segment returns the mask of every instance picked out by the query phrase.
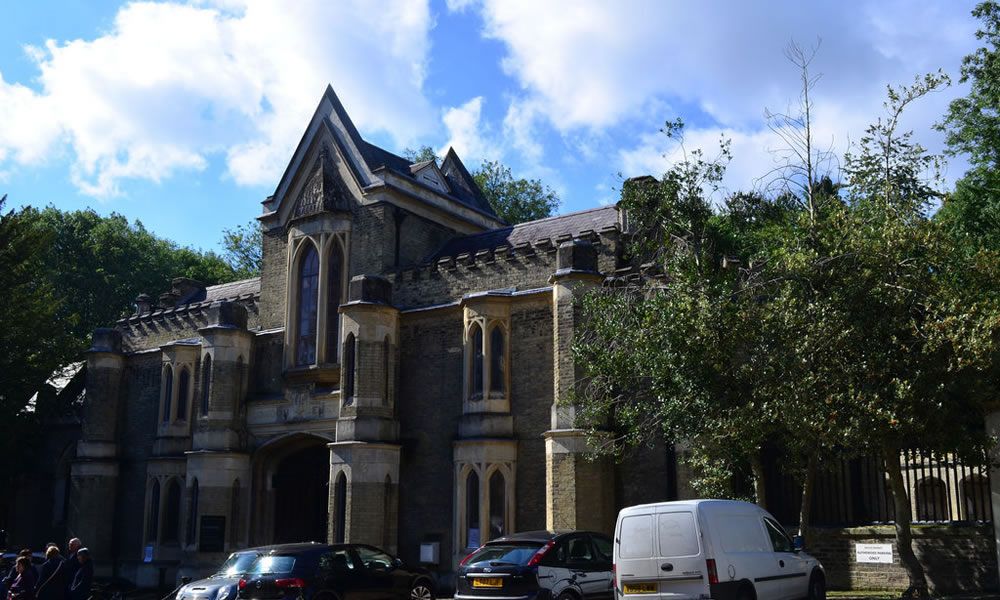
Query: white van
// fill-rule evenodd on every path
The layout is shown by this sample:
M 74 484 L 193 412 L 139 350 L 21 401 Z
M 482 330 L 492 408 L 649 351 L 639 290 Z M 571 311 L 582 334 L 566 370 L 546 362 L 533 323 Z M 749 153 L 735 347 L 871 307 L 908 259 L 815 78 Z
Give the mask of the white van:
M 755 504 L 726 500 L 691 500 L 626 507 L 619 513 L 615 530 L 613 551 L 615 594 L 617 600 L 666 600 L 696 599 L 733 600 L 825 600 L 824 570 L 815 558 L 801 551 L 800 537 L 794 542 L 771 515 Z

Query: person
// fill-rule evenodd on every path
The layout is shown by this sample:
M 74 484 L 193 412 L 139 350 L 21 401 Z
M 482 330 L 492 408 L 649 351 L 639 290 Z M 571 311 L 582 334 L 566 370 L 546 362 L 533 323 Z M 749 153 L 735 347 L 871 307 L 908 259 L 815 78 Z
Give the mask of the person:
M 67 546 L 68 554 L 65 560 L 64 571 L 62 579 L 65 586 L 66 595 L 69 595 L 69 589 L 73 582 L 75 576 L 80 567 L 77 554 L 82 545 L 81 539 L 75 537 L 70 539 Z
M 50 544 L 46 551 L 46 560 L 42 565 L 39 573 L 38 584 L 35 594 L 36 600 L 64 600 L 67 585 L 64 580 L 66 569 L 64 561 L 57 546 Z
M 2 581 L 2 586 L 5 592 L 9 590 L 18 576 L 17 563 L 15 562 L 7 576 Z M 37 571 L 31 563 L 31 549 L 23 549 L 17 553 L 16 561 L 25 556 L 28 560 L 28 564 L 30 569 L 36 577 L 37 581 Z
M 75 573 L 69 592 L 69 600 L 87 600 L 90 596 L 93 577 L 93 565 L 91 562 L 88 548 L 80 548 L 76 553 L 79 567 Z
M 37 578 L 31 563 L 30 552 L 28 557 L 20 556 L 16 559 L 15 568 L 18 574 L 8 591 L 8 598 L 11 600 L 34 600 L 34 594 Z

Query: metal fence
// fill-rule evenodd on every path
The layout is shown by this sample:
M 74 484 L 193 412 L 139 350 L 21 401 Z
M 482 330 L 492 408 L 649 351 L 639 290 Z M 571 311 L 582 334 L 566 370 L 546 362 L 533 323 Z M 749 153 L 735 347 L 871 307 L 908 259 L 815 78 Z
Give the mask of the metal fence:
M 919 449 L 909 449 L 900 452 L 900 466 L 909 497 L 913 521 L 919 522 L 991 522 L 993 517 L 990 493 L 989 464 L 985 456 L 975 461 L 964 461 L 950 453 L 934 453 Z M 880 459 L 861 458 L 823 465 L 816 478 L 810 519 L 813 525 L 844 527 L 893 522 L 895 515 L 892 494 L 888 487 L 888 479 Z M 784 524 L 798 524 L 801 498 L 801 485 L 782 471 L 780 457 L 771 456 L 765 461 L 768 509 Z

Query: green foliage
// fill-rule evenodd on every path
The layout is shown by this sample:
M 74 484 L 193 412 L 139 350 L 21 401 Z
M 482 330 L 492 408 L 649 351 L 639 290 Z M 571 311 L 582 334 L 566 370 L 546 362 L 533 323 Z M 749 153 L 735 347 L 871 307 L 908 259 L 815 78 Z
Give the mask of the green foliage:
M 225 229 L 222 244 L 224 249 L 223 258 L 228 266 L 232 269 L 237 278 L 244 279 L 259 276 L 262 263 L 262 251 L 263 247 L 262 230 L 258 221 L 253 220 L 245 225 L 241 225 L 231 229 Z
M 420 146 L 419 149 L 407 148 L 403 150 L 402 156 L 412 163 L 418 163 L 430 160 L 434 160 L 439 163 L 441 162 L 441 158 L 437 156 L 435 151 L 432 147 L 424 145 L 426 146 Z
M 4 289 L 4 301 L 0 303 L 0 444 L 0 473 L 10 477 L 31 461 L 24 459 L 36 437 L 37 415 L 24 409 L 30 397 L 56 369 L 81 359 L 95 328 L 110 325 L 131 311 L 131 303 L 141 291 L 155 295 L 169 288 L 172 277 L 182 276 L 197 279 L 209 285 L 236 279 L 236 274 L 217 254 L 180 247 L 147 231 L 139 222 L 131 223 L 118 213 L 104 218 L 91 210 L 66 212 L 50 207 L 40 210 L 29 207 L 0 216 L 0 289 Z
M 974 252 L 980 248 L 993 249 L 1000 248 L 1000 4 L 994 1 L 987 1 L 979 4 L 972 12 L 982 22 L 976 36 L 986 44 L 964 59 L 961 81 L 970 84 L 968 95 L 953 100 L 943 121 L 938 127 L 946 132 L 946 141 L 951 155 L 966 154 L 972 167 L 957 184 L 955 191 L 949 196 L 937 216 L 967 252 Z
M 553 190 L 537 179 L 513 178 L 510 168 L 497 161 L 487 161 L 472 174 L 475 181 L 494 210 L 500 218 L 511 224 L 515 224 L 550 217 L 559 204 L 559 199 Z

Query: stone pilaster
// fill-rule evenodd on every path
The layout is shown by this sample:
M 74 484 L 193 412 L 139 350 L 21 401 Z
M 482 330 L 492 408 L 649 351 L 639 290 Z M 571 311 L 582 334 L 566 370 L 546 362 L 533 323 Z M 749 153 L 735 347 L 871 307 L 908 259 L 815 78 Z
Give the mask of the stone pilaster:
M 553 285 L 554 401 L 551 412 L 551 430 L 544 434 L 546 442 L 546 523 L 548 529 L 589 529 L 599 531 L 610 531 L 614 524 L 613 468 L 610 458 L 590 458 L 585 432 L 577 428 L 574 397 L 583 374 L 576 364 L 572 351 L 573 337 L 582 320 L 581 295 L 604 279 L 597 266 L 597 252 L 591 243 L 583 240 L 572 240 L 560 244 L 557 255 L 557 270 L 550 280 Z
M 341 382 L 340 418 L 337 423 L 337 442 L 330 444 L 330 483 L 328 536 L 331 543 L 367 543 L 395 553 L 398 541 L 398 497 L 400 446 L 395 443 L 399 434 L 399 423 L 395 416 L 396 374 L 398 367 L 399 311 L 391 303 L 391 284 L 381 277 L 363 275 L 352 278 L 349 287 L 349 301 L 339 309 L 342 315 Z
M 125 364 L 120 331 L 112 329 L 99 329 L 94 332 L 92 347 L 87 352 L 86 401 L 82 425 L 82 438 L 77 445 L 77 458 L 71 466 L 71 496 L 68 529 L 70 535 L 78 537 L 92 550 L 98 572 L 110 570 L 112 555 L 115 515 L 119 473 L 117 432 L 119 417 L 120 394 Z
M 208 325 L 199 330 L 204 339 L 198 371 L 199 375 L 192 412 L 195 425 L 193 436 L 193 450 L 243 450 L 245 444 L 245 425 L 244 410 L 252 351 L 253 334 L 248 331 L 246 309 L 235 303 L 224 301 L 211 304 L 208 311 Z
M 362 442 L 339 442 L 330 444 L 330 462 L 329 543 L 358 543 L 374 545 L 394 554 L 398 551 L 398 494 L 400 446 L 393 444 Z
M 249 453 L 197 450 L 186 453 L 186 500 L 183 504 L 186 509 L 182 517 L 184 558 L 183 562 L 192 573 L 180 572 L 180 576 L 187 574 L 195 576 L 203 572 L 205 567 L 220 564 L 230 552 L 248 546 L 249 501 L 251 476 Z M 219 531 L 202 531 L 202 524 L 207 517 L 214 527 L 224 522 L 221 538 L 221 547 L 210 548 L 218 539 L 212 539 Z M 192 507 L 193 499 L 192 489 L 196 481 L 198 488 L 196 507 Z

